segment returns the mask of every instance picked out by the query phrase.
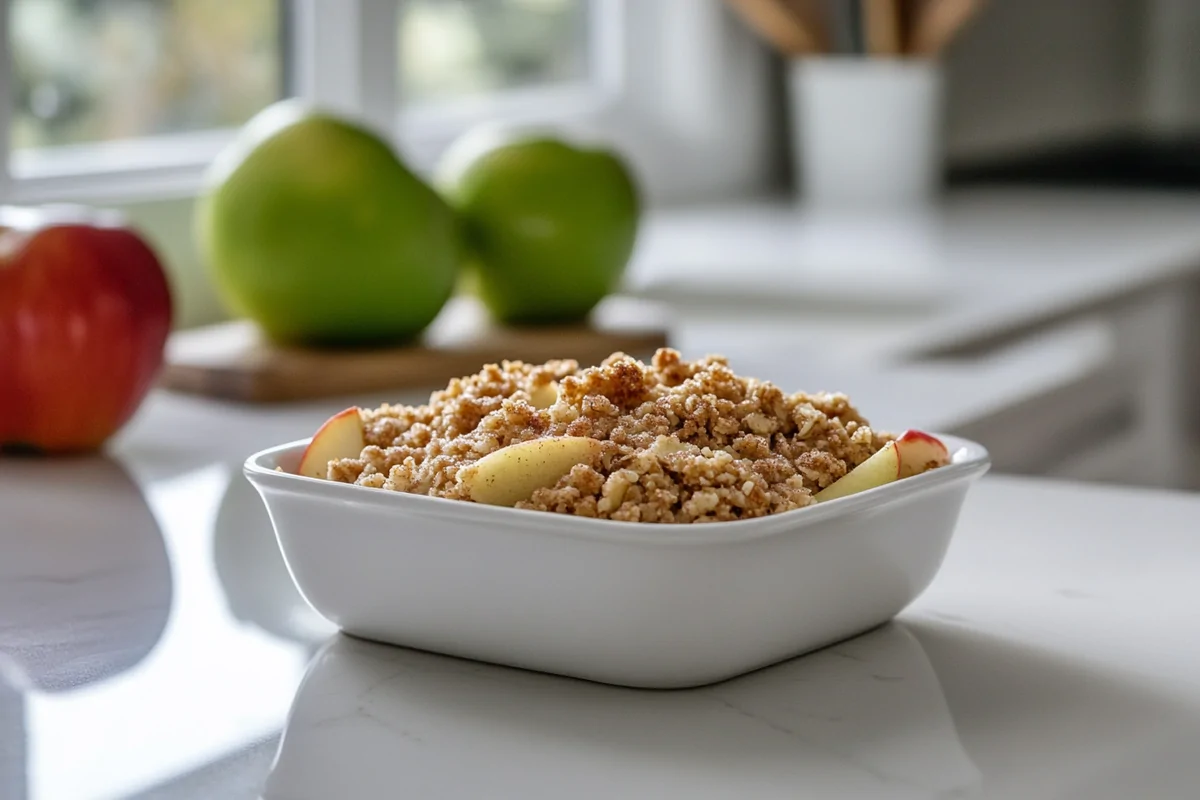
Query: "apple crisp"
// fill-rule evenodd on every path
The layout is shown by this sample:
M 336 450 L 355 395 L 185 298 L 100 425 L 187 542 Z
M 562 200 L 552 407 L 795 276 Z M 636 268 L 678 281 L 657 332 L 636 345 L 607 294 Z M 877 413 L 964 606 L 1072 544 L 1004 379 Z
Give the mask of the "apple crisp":
M 386 406 L 361 410 L 365 446 L 358 457 L 330 461 L 327 478 L 357 485 L 471 501 L 466 468 L 507 445 L 545 437 L 590 437 L 602 443 L 551 486 L 536 489 L 518 508 L 628 521 L 678 523 L 744 519 L 796 509 L 814 503 L 813 495 L 877 452 L 894 437 L 874 431 L 844 395 L 835 393 L 785 393 L 770 383 L 735 375 L 724 358 L 712 356 L 688 363 L 675 350 L 663 348 L 646 364 L 618 352 L 598 366 L 582 369 L 574 361 L 553 361 L 539 365 L 515 362 L 488 365 L 477 374 L 451 381 L 446 389 L 433 393 L 427 406 Z

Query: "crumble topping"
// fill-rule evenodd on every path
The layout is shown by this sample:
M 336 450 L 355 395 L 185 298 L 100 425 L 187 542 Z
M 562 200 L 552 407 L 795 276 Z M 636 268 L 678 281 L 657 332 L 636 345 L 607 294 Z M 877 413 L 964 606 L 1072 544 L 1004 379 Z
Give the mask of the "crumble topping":
M 378 488 L 470 501 L 458 474 L 465 466 L 506 445 L 546 436 L 587 436 L 603 442 L 592 462 L 579 464 L 553 486 L 536 490 L 519 508 L 628 521 L 678 523 L 744 519 L 791 510 L 812 504 L 814 494 L 878 451 L 893 436 L 875 432 L 842 393 L 786 394 L 770 383 L 736 375 L 723 357 L 711 356 L 687 363 L 676 350 L 663 348 L 646 364 L 618 352 L 598 366 L 582 369 L 573 361 L 553 361 L 539 365 L 515 362 L 487 365 L 476 375 L 455 379 L 418 407 L 385 405 L 361 411 L 367 444 L 359 457 L 330 462 L 328 479 Z

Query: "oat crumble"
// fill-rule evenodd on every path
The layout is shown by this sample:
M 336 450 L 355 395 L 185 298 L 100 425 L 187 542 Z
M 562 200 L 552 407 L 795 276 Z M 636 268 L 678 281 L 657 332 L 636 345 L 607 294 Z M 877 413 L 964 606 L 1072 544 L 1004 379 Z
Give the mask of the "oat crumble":
M 518 508 L 628 521 L 678 523 L 744 519 L 801 508 L 814 502 L 813 495 L 877 452 L 893 436 L 874 431 L 842 393 L 786 394 L 770 383 L 736 375 L 722 356 L 685 362 L 675 350 L 663 348 L 648 365 L 618 352 L 596 367 L 580 369 L 574 361 L 552 361 L 538 366 L 515 361 L 489 365 L 475 375 L 451 381 L 446 389 L 433 393 L 428 404 L 415 407 L 386 405 L 361 411 L 367 444 L 358 458 L 329 462 L 328 479 L 370 487 L 470 501 L 469 493 L 460 481 L 459 470 L 501 447 L 533 438 L 564 435 L 593 437 L 604 444 L 594 461 L 577 465 L 553 487 L 538 490 Z

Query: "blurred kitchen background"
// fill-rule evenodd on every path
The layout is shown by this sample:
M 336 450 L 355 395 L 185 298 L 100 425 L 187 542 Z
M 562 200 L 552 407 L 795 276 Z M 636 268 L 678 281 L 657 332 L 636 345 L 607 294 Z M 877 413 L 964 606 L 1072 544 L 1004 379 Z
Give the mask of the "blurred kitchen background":
M 159 247 L 171 272 L 180 329 L 209 324 L 225 316 L 194 251 L 191 208 L 203 170 L 240 124 L 278 98 L 297 94 L 361 119 L 386 134 L 417 171 L 429 170 L 448 144 L 470 127 L 490 122 L 545 125 L 614 143 L 633 164 L 650 205 L 623 294 L 662 305 L 674 343 L 691 356 L 714 350 L 738 355 L 734 366 L 803 389 L 854 389 L 863 375 L 890 375 L 897 409 L 872 409 L 884 423 L 918 424 L 920 413 L 990 445 L 1000 470 L 1163 486 L 1200 487 L 1196 447 L 1200 400 L 1194 366 L 1200 358 L 1200 4 L 1187 0 L 999 0 L 981 3 L 933 61 L 943 87 L 934 144 L 939 183 L 933 199 L 886 208 L 842 206 L 830 214 L 802 206 L 804 165 L 795 142 L 811 125 L 797 109 L 794 63 L 748 21 L 743 4 L 704 0 L 0 0 L 0 49 L 9 61 L 0 81 L 0 199 L 12 203 L 69 202 L 122 207 Z

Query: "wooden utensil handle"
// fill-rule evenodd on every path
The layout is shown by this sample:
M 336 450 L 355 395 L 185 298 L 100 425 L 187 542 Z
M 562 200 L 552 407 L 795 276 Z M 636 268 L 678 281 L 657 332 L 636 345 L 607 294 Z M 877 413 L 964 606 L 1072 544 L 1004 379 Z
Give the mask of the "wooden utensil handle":
M 899 0 L 863 0 L 864 8 L 867 52 L 874 56 L 891 57 L 900 55 L 902 48 L 900 20 Z
M 726 0 L 727 5 L 736 13 L 761 37 L 770 43 L 775 49 L 788 56 L 811 55 L 820 51 L 819 40 L 805 25 L 803 20 L 782 0 Z
M 940 54 L 959 31 L 978 10 L 982 4 L 981 0 L 924 0 L 918 13 L 910 51 L 915 55 L 928 57 Z

